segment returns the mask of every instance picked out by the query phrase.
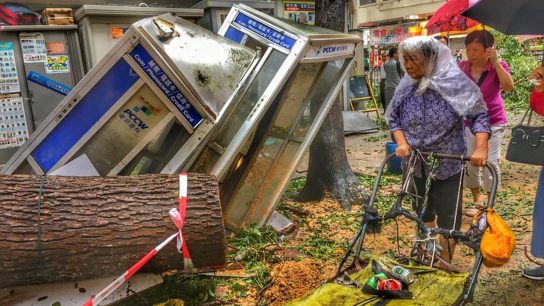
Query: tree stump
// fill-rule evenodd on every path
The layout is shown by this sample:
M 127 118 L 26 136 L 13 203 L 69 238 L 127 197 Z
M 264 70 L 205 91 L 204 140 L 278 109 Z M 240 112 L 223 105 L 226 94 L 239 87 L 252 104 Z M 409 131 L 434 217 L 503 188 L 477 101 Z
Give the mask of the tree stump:
M 0 288 L 26 284 L 78 280 L 119 275 L 177 230 L 170 218 L 168 211 L 178 206 L 179 180 L 177 175 L 156 175 L 105 177 L 69 177 L 13 175 L 0 177 Z M 224 265 L 226 258 L 225 235 L 217 182 L 212 176 L 201 174 L 189 174 L 187 215 L 183 232 L 195 268 L 212 268 Z M 183 258 L 176 248 L 176 243 L 172 242 L 143 267 L 143 271 L 157 272 L 183 268 Z M 40 189 L 42 196 L 39 202 Z

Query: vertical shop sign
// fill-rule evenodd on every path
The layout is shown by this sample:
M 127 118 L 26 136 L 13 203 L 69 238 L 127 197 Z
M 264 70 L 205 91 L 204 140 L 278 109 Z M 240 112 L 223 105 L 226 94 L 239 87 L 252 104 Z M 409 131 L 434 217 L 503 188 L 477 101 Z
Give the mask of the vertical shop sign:
M 19 37 L 22 51 L 23 59 L 25 63 L 45 62 L 46 58 L 47 50 L 43 33 L 20 33 Z
M 24 109 L 22 97 L 18 94 L 7 94 L 5 95 L 0 95 L 0 149 L 20 146 L 25 143 L 29 136 Z
M 13 42 L 0 42 L 0 94 L 9 93 L 20 92 L 20 88 L 15 58 L 14 53 Z

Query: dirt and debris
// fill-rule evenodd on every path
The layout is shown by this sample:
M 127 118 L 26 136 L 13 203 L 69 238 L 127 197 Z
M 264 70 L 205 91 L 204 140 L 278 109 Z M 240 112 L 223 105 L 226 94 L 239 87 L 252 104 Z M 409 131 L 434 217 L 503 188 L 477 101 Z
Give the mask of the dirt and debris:
M 205 87 L 209 85 L 210 83 L 210 78 L 208 74 L 200 69 L 196 69 L 194 72 L 194 77 L 197 82 L 198 85 L 202 87 Z
M 253 59 L 254 58 L 254 54 L 248 51 L 235 49 L 234 48 L 229 50 L 229 58 L 232 62 L 236 63 L 241 66 L 241 67 L 246 68 L 249 66 Z
M 300 261 L 286 261 L 274 266 L 271 273 L 271 285 L 268 289 L 264 291 L 263 296 L 267 302 L 267 305 L 274 306 L 284 305 L 290 301 L 303 296 L 321 285 L 321 283 L 334 276 L 336 267 L 333 264 L 317 260 L 309 259 L 304 259 Z

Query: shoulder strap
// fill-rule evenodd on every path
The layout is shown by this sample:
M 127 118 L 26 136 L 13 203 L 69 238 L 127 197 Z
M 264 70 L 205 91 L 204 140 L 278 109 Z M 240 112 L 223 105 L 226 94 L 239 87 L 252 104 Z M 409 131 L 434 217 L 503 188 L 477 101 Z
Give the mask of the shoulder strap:
M 485 80 L 485 79 L 487 76 L 489 72 L 488 70 L 485 70 L 481 75 L 477 83 L 477 84 L 480 88 L 481 86 Z
M 526 111 L 524 115 L 521 120 L 520 125 L 524 125 L 523 124 L 527 116 L 528 115 L 529 115 L 529 119 L 528 120 L 527 125 L 530 125 L 532 117 L 532 115 L 533 111 L 531 107 L 529 107 Z

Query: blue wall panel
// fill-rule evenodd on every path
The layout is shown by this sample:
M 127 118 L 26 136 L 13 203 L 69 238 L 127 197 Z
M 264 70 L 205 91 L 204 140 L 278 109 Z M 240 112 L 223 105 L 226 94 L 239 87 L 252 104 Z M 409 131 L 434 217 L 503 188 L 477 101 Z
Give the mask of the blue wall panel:
M 131 68 L 125 60 L 120 59 L 95 85 L 49 134 L 38 146 L 32 153 L 33 157 L 43 170 L 44 172 L 48 172 L 90 129 L 120 98 L 139 78 L 137 74 L 131 70 Z

